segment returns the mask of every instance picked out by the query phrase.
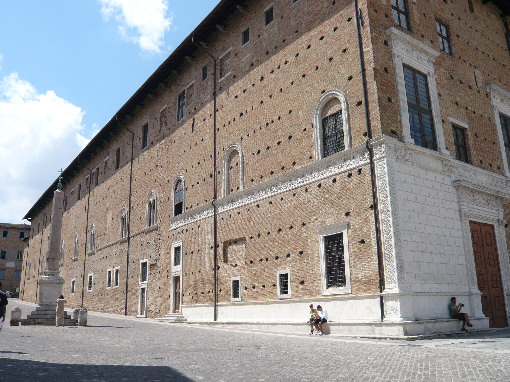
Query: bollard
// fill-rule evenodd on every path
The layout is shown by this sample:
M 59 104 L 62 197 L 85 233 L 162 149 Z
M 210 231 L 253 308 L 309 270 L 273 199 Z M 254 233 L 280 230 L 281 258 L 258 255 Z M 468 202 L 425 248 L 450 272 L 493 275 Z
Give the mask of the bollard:
M 18 307 L 14 307 L 11 312 L 11 316 L 10 325 L 13 326 L 19 326 L 21 319 L 22 310 Z
M 73 311 L 72 315 L 72 319 L 78 321 L 79 314 L 80 308 L 75 308 Z
M 78 325 L 81 326 L 86 326 L 87 324 L 87 309 L 84 307 L 81 308 L 77 310 L 79 310 L 78 319 Z

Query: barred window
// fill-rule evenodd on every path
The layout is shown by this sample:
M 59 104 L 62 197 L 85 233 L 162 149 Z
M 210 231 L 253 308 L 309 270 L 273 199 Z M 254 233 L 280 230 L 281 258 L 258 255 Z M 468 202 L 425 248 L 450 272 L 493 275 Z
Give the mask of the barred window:
M 323 153 L 323 157 L 329 156 L 337 152 L 345 150 L 344 137 L 343 122 L 341 110 L 326 117 L 322 119 L 322 131 Z
M 462 161 L 469 164 L 468 150 L 466 134 L 466 129 L 458 126 L 453 125 L 452 128 L 454 137 L 455 155 L 457 160 Z
M 411 135 L 416 145 L 435 150 L 437 149 L 436 139 L 427 79 L 426 75 L 405 65 L 403 68 L 408 108 Z
M 394 24 L 406 30 L 410 31 L 409 18 L 408 10 L 406 0 L 391 0 L 391 4 Z
M 93 287 L 93 274 L 89 274 L 88 277 L 88 286 L 87 290 L 90 291 L 92 291 Z
M 111 288 L 112 284 L 112 270 L 110 269 L 108 270 L 107 271 L 107 288 Z
M 231 279 L 231 300 L 234 301 L 241 301 L 241 292 L 240 277 L 235 277 Z
M 278 298 L 289 298 L 291 297 L 290 290 L 290 270 L 287 270 L 278 272 L 277 289 Z
M 326 288 L 331 288 L 346 287 L 346 274 L 344 254 L 344 242 L 343 233 L 333 234 L 324 238 L 324 252 Z

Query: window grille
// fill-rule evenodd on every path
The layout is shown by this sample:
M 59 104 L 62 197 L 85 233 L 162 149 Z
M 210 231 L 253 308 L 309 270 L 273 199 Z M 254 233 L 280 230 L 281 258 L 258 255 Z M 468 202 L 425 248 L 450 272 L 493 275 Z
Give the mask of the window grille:
M 324 239 L 325 266 L 326 288 L 345 287 L 346 285 L 345 264 L 343 238 L 343 233 L 333 234 L 335 235 L 326 236 Z
M 289 274 L 290 273 L 287 272 L 283 273 L 279 273 L 278 277 L 279 293 L 280 296 L 284 296 L 289 294 Z
M 437 149 L 435 133 L 427 80 L 427 76 L 407 66 L 403 68 L 409 115 L 411 135 L 416 145 L 435 150 Z
M 322 131 L 323 153 L 323 157 L 326 157 L 340 151 L 344 151 L 345 147 L 343 125 L 342 113 L 340 111 L 326 117 L 322 119 Z
M 240 280 L 238 279 L 233 279 L 231 289 L 232 287 L 232 299 L 240 299 Z

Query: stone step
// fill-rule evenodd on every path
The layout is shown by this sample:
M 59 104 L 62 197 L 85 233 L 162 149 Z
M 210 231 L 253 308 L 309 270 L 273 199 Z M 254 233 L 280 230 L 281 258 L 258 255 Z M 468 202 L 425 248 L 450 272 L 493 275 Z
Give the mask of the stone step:
M 186 322 L 187 320 L 185 316 L 181 313 L 170 313 L 164 316 L 155 318 L 157 320 L 161 322 Z
M 31 318 L 23 319 L 20 321 L 21 325 L 35 325 L 54 326 L 56 325 L 56 321 L 54 316 L 52 319 L 46 318 Z M 77 320 L 71 319 L 70 318 L 64 320 L 64 326 L 76 326 L 78 325 Z

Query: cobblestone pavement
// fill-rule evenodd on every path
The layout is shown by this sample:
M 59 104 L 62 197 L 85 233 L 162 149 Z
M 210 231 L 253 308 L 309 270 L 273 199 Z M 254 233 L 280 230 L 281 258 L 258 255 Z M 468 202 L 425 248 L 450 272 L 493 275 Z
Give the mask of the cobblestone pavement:
M 303 335 L 265 332 L 195 325 L 159 323 L 153 320 L 109 315 L 89 314 L 88 327 L 10 327 L 7 322 L 0 334 L 0 382 L 24 381 L 186 381 L 432 381 L 510 381 L 510 329 L 484 333 L 411 341 L 391 340 L 346 339 L 327 336 L 309 336 L 303 324 Z M 16 305 L 22 307 L 24 315 L 34 307 L 16 300 L 10 300 L 8 312 Z

